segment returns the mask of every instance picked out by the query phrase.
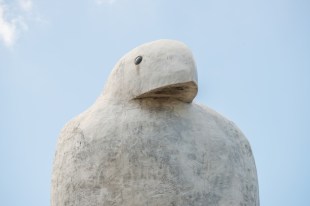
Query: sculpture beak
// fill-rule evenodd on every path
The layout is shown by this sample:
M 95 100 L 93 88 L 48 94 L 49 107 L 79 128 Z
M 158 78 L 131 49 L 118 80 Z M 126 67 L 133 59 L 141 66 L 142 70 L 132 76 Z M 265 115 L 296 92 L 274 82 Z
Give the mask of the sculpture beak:
M 179 83 L 173 84 L 161 87 L 151 90 L 136 97 L 133 99 L 152 98 L 173 98 L 187 103 L 191 103 L 197 94 L 198 90 L 197 82 L 193 81 L 187 81 L 189 82 Z

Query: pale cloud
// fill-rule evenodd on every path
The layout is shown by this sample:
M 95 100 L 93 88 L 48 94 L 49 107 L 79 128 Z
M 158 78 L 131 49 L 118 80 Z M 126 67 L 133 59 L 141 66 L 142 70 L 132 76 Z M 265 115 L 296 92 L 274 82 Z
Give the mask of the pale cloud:
M 96 3 L 100 5 L 103 4 L 112 4 L 117 0 L 96 0 Z
M 0 41 L 2 41 L 4 45 L 8 47 L 12 47 L 18 38 L 19 34 L 23 31 L 29 30 L 28 29 L 27 18 L 31 13 L 33 5 L 32 0 L 22 0 L 10 1 L 10 3 L 6 3 L 6 1 L 0 0 Z
M 32 0 L 19 0 L 19 4 L 20 8 L 24 11 L 29 12 L 32 10 L 33 4 Z
M 0 3 L 0 37 L 4 44 L 9 47 L 12 46 L 16 38 L 16 27 L 14 21 L 8 21 L 5 17 L 5 12 L 6 8 L 5 5 L 4 5 Z

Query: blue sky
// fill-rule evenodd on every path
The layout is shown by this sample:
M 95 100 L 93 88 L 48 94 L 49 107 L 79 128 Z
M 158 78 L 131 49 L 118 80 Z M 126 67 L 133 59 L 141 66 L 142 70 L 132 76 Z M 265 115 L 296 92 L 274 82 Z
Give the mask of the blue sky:
M 249 139 L 255 156 L 259 180 L 261 206 L 290 205 L 309 206 L 310 176 L 310 139 L 309 135 L 310 113 L 310 2 L 305 0 L 201 0 L 195 1 L 173 0 L 84 0 L 76 1 L 0 0 L 0 163 L 0 193 L 1 205 L 12 206 L 41 206 L 50 204 L 50 183 L 51 169 L 57 137 L 64 124 L 90 106 L 100 93 L 110 71 L 121 56 L 134 47 L 146 42 L 163 38 L 184 41 L 192 50 L 196 60 L 199 77 L 199 93 L 195 100 L 209 106 L 235 122 Z

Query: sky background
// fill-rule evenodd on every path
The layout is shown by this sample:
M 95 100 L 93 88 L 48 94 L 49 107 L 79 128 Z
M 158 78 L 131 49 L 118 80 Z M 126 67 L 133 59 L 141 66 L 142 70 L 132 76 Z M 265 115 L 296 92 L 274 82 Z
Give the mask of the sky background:
M 175 0 L 68 0 L 64 1 L 30 0 L 0 0 L 0 204 L 7 206 L 44 206 L 50 204 L 50 187 L 51 171 L 57 137 L 64 124 L 90 106 L 99 95 L 111 70 L 120 57 L 133 48 L 143 43 L 163 38 L 180 40 L 190 47 L 196 60 L 199 78 L 199 92 L 195 100 L 214 109 L 236 123 L 250 141 L 255 157 L 259 181 L 261 206 L 309 206 L 310 176 L 310 138 L 309 134 L 310 116 L 310 0 L 199 0 L 195 1 Z

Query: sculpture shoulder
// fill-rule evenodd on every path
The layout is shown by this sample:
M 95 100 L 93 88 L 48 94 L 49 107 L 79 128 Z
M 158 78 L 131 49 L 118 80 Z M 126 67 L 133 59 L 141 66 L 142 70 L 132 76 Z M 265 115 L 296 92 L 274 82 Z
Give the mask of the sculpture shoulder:
M 66 141 L 78 134 L 81 135 L 83 132 L 83 126 L 88 120 L 91 115 L 93 109 L 91 106 L 90 108 L 86 110 L 80 114 L 68 121 L 61 130 L 59 135 L 58 138 L 57 145 L 61 144 Z
M 227 118 L 222 115 L 214 110 L 204 105 L 199 103 L 195 103 L 194 106 L 201 112 L 206 114 L 203 115 L 206 115 L 214 120 L 218 125 L 225 126 L 229 126 L 237 128 L 237 126 L 231 121 Z
M 195 103 L 197 104 L 194 105 L 203 112 L 204 112 L 214 120 L 219 128 L 225 132 L 228 136 L 234 137 L 238 137 L 244 140 L 244 141 L 248 141 L 243 133 L 235 123 L 222 115 L 214 110 L 204 105 Z
M 238 148 L 238 150 L 242 150 L 242 152 L 245 156 L 244 157 L 251 159 L 250 163 L 254 163 L 253 158 L 253 153 L 251 148 L 250 143 L 246 137 L 236 124 L 232 121 L 228 119 L 212 109 L 206 106 L 200 104 L 196 104 L 196 106 L 204 112 L 206 112 L 213 120 L 216 124 L 218 129 L 219 129 L 221 134 L 225 134 L 227 142 L 225 142 L 238 147 L 234 147 L 235 149 Z
M 71 120 L 67 123 L 65 125 L 60 132 L 59 136 L 58 137 L 57 145 L 59 145 L 70 139 L 74 136 L 79 133 L 82 133 L 82 131 L 80 127 L 80 120 L 79 116 Z
M 119 122 L 120 115 L 122 108 L 121 106 L 113 104 L 107 104 L 110 102 L 101 101 L 96 101 L 96 102 L 85 111 L 80 114 L 71 120 L 67 123 L 65 125 L 61 131 L 58 140 L 58 145 L 62 144 L 66 141 L 72 141 L 78 137 L 83 137 L 87 141 L 91 141 L 91 138 L 95 138 L 101 134 L 105 134 L 105 131 L 112 130 L 110 129 L 116 126 Z

